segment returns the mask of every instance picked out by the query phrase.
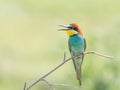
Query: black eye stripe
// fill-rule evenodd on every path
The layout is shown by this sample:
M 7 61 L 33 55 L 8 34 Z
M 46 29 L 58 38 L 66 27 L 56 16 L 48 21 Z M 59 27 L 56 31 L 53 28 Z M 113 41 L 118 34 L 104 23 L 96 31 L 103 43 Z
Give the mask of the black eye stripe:
M 70 29 L 73 29 L 73 27 L 71 26 L 67 27 Z
M 77 28 L 75 27 L 70 26 L 67 28 L 75 30 L 76 32 L 77 30 Z
M 77 31 L 77 28 L 73 27 L 73 30 Z

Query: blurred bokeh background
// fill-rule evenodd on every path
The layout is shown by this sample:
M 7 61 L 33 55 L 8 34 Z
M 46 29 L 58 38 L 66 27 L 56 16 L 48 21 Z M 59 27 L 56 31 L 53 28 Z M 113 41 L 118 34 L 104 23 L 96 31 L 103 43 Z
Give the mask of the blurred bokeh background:
M 68 35 L 64 32 L 58 32 L 57 30 L 61 28 L 56 25 L 63 24 L 67 25 L 71 23 L 76 22 L 80 25 L 84 32 L 84 36 L 86 37 L 87 45 L 87 51 L 94 51 L 113 56 L 115 57 L 112 61 L 98 56 L 92 55 L 85 55 L 84 62 L 82 66 L 82 90 L 120 90 L 120 49 L 120 1 L 118 0 L 51 0 L 53 1 L 47 0 L 0 0 L 0 90 L 23 90 L 24 81 L 25 83 L 26 81 L 28 86 L 30 84 L 34 81 L 49 71 L 61 62 L 63 58 L 63 54 L 66 49 L 67 53 L 67 58 L 70 56 L 67 44 Z M 49 82 L 55 85 L 56 90 L 80 90 L 73 66 L 72 61 L 67 63 L 56 71 L 46 78 Z M 30 90 L 51 90 L 44 82 L 40 82 Z

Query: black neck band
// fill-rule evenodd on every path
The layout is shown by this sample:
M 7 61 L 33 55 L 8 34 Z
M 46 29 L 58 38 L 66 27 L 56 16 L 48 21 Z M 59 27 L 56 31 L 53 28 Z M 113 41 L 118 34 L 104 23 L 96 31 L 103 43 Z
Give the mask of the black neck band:
M 76 36 L 78 34 L 73 34 L 75 35 L 71 35 L 70 37 Z

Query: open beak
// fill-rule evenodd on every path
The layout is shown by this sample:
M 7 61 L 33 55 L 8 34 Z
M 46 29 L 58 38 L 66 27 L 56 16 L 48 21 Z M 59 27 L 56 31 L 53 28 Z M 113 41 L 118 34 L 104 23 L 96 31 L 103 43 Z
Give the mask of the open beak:
M 59 31 L 65 31 L 69 30 L 69 26 L 59 25 L 57 25 L 64 28 L 62 29 L 57 30 Z

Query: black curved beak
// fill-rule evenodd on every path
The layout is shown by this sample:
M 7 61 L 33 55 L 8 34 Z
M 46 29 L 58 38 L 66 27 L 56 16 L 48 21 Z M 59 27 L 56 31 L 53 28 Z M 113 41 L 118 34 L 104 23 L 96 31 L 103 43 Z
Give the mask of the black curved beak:
M 57 25 L 64 28 L 65 29 L 60 29 L 57 31 L 65 31 L 69 30 L 69 26 L 61 25 Z

